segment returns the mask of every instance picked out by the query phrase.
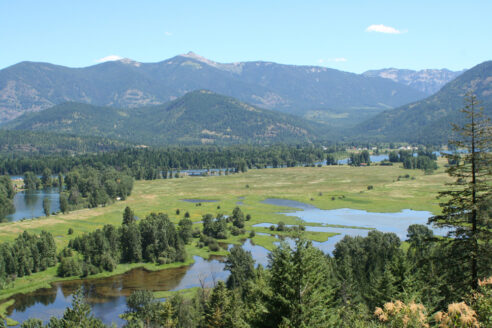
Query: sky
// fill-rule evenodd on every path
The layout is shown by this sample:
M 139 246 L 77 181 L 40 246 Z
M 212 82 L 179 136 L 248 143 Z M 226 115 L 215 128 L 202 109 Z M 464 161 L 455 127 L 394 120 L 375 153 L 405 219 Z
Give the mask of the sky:
M 0 0 L 0 69 L 24 61 L 39 61 L 74 67 L 90 66 L 102 61 L 123 57 L 142 62 L 157 62 L 191 51 L 217 62 L 270 61 L 286 64 L 323 66 L 358 73 L 368 70 L 391 67 L 412 69 L 443 68 L 458 70 L 471 67 L 492 58 L 492 0 L 444 1 L 439 0 L 385 1 L 370 0 L 278 1 L 274 0 L 222 1 L 216 0 L 150 1 L 144 0 L 134 1 L 90 0 L 78 1 Z

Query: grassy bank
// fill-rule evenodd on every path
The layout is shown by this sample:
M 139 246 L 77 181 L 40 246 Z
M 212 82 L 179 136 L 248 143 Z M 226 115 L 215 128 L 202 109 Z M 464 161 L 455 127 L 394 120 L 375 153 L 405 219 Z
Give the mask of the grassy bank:
M 437 192 L 444 188 L 444 183 L 449 179 L 442 168 L 432 175 L 425 175 L 421 170 L 406 170 L 397 165 L 391 166 L 351 167 L 347 166 L 271 169 L 253 170 L 237 175 L 205 177 L 188 177 L 177 179 L 146 181 L 137 181 L 132 194 L 128 199 L 105 207 L 78 210 L 65 215 L 59 215 L 20 222 L 0 223 L 0 242 L 10 241 L 25 230 L 36 233 L 46 230 L 54 234 L 58 249 L 67 245 L 69 240 L 76 236 L 102 227 L 106 224 L 120 225 L 124 208 L 129 205 L 138 217 L 143 218 L 151 212 L 161 212 L 168 213 L 172 221 L 177 223 L 187 211 L 198 227 L 203 214 L 216 213 L 230 214 L 235 206 L 240 206 L 244 213 L 251 214 L 252 219 L 246 222 L 247 233 L 242 236 L 232 236 L 223 242 L 238 244 L 252 231 L 268 233 L 267 229 L 252 226 L 258 223 L 268 222 L 275 224 L 282 220 L 285 224 L 300 224 L 299 218 L 278 214 L 294 210 L 262 203 L 267 198 L 281 198 L 295 200 L 311 204 L 322 209 L 350 208 L 378 212 L 398 212 L 403 209 L 426 210 L 435 213 L 440 212 L 436 198 Z M 46 271 L 17 279 L 11 288 L 0 291 L 0 300 L 4 300 L 17 293 L 25 293 L 44 287 L 49 287 L 50 283 L 61 279 L 56 276 L 56 268 L 51 268 Z M 217 252 L 209 252 L 207 248 L 197 248 L 195 240 L 192 245 L 187 246 L 188 256 L 186 263 L 170 264 L 159 266 L 152 264 L 131 264 L 119 265 L 113 273 L 105 272 L 90 278 L 120 274 L 137 267 L 144 267 L 149 270 L 157 270 L 191 264 L 195 255 L 207 258 L 212 254 L 225 255 L 227 251 L 222 249 Z M 279 239 L 275 235 L 284 235 L 288 233 L 275 231 L 270 235 L 256 235 L 251 240 L 256 244 L 271 250 Z M 335 233 L 317 232 L 305 232 L 308 239 L 324 242 Z M 212 199 L 218 202 L 203 202 L 199 204 L 182 201 L 182 199 Z M 68 235 L 69 226 L 74 230 L 74 235 Z M 176 209 L 180 209 L 180 215 L 176 214 Z M 403 178 L 408 174 L 410 178 Z

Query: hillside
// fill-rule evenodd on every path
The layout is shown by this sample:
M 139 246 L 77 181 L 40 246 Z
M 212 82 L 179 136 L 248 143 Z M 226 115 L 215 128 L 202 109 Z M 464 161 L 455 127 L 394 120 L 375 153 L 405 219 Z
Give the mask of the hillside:
M 131 143 L 105 138 L 90 136 L 81 136 L 66 134 L 57 134 L 49 132 L 42 132 L 19 130 L 0 130 L 0 154 L 11 155 L 15 153 L 31 155 L 43 154 L 66 153 L 77 154 L 92 153 L 115 150 L 133 146 Z
M 45 63 L 23 62 L 0 70 L 0 123 L 11 120 L 25 112 L 42 110 L 66 102 L 77 102 L 101 106 L 108 106 L 122 108 L 132 108 L 166 103 L 194 90 L 203 89 L 233 97 L 256 106 L 285 112 L 336 125 L 357 123 L 386 109 L 395 107 L 424 98 L 425 94 L 407 86 L 379 77 L 369 77 L 322 67 L 285 65 L 268 62 L 246 62 L 227 64 L 217 63 L 192 53 L 188 53 L 155 63 L 141 63 L 126 59 L 108 62 L 84 68 L 72 68 Z
M 362 75 L 370 77 L 379 77 L 389 79 L 395 82 L 409 86 L 428 95 L 432 95 L 441 89 L 444 85 L 457 77 L 465 71 L 451 71 L 447 69 L 426 69 L 417 71 L 405 69 L 388 68 L 385 69 L 365 71 Z
M 371 119 L 359 125 L 354 129 L 359 137 L 362 136 L 395 141 L 403 141 L 429 143 L 446 143 L 451 133 L 451 123 L 460 123 L 463 118 L 460 110 L 464 105 L 464 95 L 468 90 L 473 89 L 481 102 L 487 115 L 492 116 L 492 61 L 487 61 L 472 68 L 444 86 L 438 93 L 423 100 L 416 102 L 391 110 L 386 111 Z
M 119 109 L 112 107 L 103 107 L 77 103 L 65 103 L 40 112 L 28 113 L 6 124 L 7 129 L 38 131 L 55 131 L 59 133 L 96 136 L 123 140 L 151 145 L 216 143 L 220 144 L 243 143 L 308 142 L 315 139 L 320 135 L 330 133 L 324 126 L 285 114 L 258 108 L 239 101 L 233 98 L 220 95 L 204 90 L 189 93 L 171 102 L 161 105 L 127 109 Z

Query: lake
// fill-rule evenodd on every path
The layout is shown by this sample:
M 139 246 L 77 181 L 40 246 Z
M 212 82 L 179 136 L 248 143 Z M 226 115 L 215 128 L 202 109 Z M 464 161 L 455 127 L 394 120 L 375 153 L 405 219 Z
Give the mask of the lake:
M 17 221 L 25 218 L 28 219 L 45 216 L 43 208 L 43 199 L 46 198 L 50 199 L 51 203 L 51 212 L 57 212 L 60 210 L 59 205 L 59 188 L 47 188 L 42 190 L 27 191 L 21 191 L 16 193 L 13 200 L 15 208 L 15 212 L 7 216 L 8 221 Z
M 405 209 L 400 212 L 392 213 L 386 213 L 370 212 L 346 208 L 330 210 L 322 210 L 312 205 L 290 200 L 270 198 L 263 201 L 263 203 L 273 205 L 298 209 L 292 212 L 281 213 L 287 216 L 293 216 L 298 217 L 304 221 L 310 223 L 316 223 L 368 228 L 376 229 L 382 232 L 391 232 L 396 234 L 401 239 L 405 241 L 408 227 L 413 224 L 420 224 L 427 225 L 428 219 L 433 214 L 427 211 L 417 211 Z M 446 235 L 447 231 L 446 229 L 428 226 L 437 235 Z M 325 231 L 333 231 L 329 229 Z
M 14 295 L 15 304 L 7 309 L 9 317 L 20 322 L 24 321 L 29 318 L 34 317 L 47 321 L 50 316 L 61 316 L 66 307 L 71 305 L 72 296 L 78 288 L 84 287 L 88 303 L 92 306 L 93 314 L 107 324 L 114 323 L 118 326 L 122 326 L 125 322 L 118 316 L 126 311 L 126 298 L 135 290 L 145 289 L 156 291 L 178 290 L 202 286 L 212 287 L 216 281 L 227 279 L 229 272 L 224 271 L 224 258 L 215 256 L 205 259 L 195 256 L 195 263 L 189 266 L 157 271 L 148 271 L 142 268 L 132 270 L 123 274 L 105 278 L 95 279 L 74 280 L 54 283 L 51 288 L 40 289 L 31 293 Z M 385 232 L 394 232 L 403 240 L 406 236 L 406 230 L 409 225 L 414 223 L 425 224 L 431 212 L 404 210 L 397 213 L 375 213 L 351 209 L 321 210 L 309 204 L 285 199 L 265 199 L 265 203 L 295 210 L 284 214 L 290 216 L 296 216 L 308 222 L 375 228 Z M 313 245 L 319 248 L 328 254 L 332 253 L 336 243 L 346 235 L 355 236 L 366 236 L 370 230 L 353 228 L 320 226 L 306 226 L 307 231 L 326 231 L 339 233 L 339 235 L 330 238 L 324 242 L 313 242 Z M 268 264 L 268 250 L 260 246 L 254 245 L 248 238 L 241 247 L 251 252 L 256 263 L 264 266 Z M 271 223 L 263 223 L 256 226 L 270 227 Z M 436 234 L 444 234 L 443 230 L 433 229 Z M 287 242 L 292 245 L 294 240 L 286 238 Z

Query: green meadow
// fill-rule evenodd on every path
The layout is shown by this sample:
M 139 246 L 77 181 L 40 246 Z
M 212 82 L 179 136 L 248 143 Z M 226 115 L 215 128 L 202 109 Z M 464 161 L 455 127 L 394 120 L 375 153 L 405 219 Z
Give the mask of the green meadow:
M 442 190 L 448 177 L 443 168 L 444 161 L 440 160 L 438 171 L 428 175 L 419 170 L 405 170 L 399 164 L 392 166 L 351 167 L 347 166 L 313 167 L 304 167 L 251 170 L 245 173 L 225 176 L 191 177 L 148 181 L 136 181 L 132 195 L 124 201 L 119 201 L 104 207 L 79 210 L 66 214 L 62 214 L 30 220 L 0 224 L 0 242 L 9 241 L 24 231 L 39 233 L 43 230 L 49 231 L 54 235 L 58 249 L 65 247 L 71 239 L 78 235 L 101 228 L 106 224 L 121 225 L 123 209 L 129 205 L 138 217 L 143 219 L 151 212 L 166 212 L 175 223 L 184 217 L 184 213 L 189 212 L 191 220 L 199 226 L 203 215 L 208 213 L 215 214 L 219 213 L 230 215 L 235 206 L 239 206 L 245 214 L 251 214 L 251 220 L 245 222 L 246 235 L 232 236 L 220 242 L 240 244 L 242 240 L 249 237 L 249 231 L 270 233 L 269 229 L 252 226 L 258 223 L 266 222 L 276 224 L 281 220 L 286 224 L 298 224 L 302 223 L 299 219 L 278 213 L 294 210 L 261 203 L 267 198 L 284 198 L 308 203 L 322 209 L 350 208 L 378 212 L 398 212 L 403 209 L 426 210 L 435 214 L 439 213 L 439 203 L 436 197 L 438 191 Z M 24 293 L 46 286 L 51 282 L 62 279 L 56 277 L 56 268 L 51 268 L 46 271 L 17 279 L 10 287 L 0 291 L 0 299 L 5 299 L 16 293 Z M 93 277 L 100 277 L 122 273 L 133 268 L 143 266 L 150 270 L 155 270 L 192 264 L 194 254 L 206 258 L 212 254 L 225 255 L 227 251 L 210 252 L 207 248 L 197 248 L 195 240 L 187 246 L 188 260 L 184 263 L 162 265 L 146 264 L 119 265 L 113 273 L 106 272 Z M 277 240 L 277 235 L 285 235 L 291 232 L 272 232 L 271 235 L 256 234 L 251 242 L 271 250 Z M 323 232 L 306 232 L 305 236 L 312 240 L 323 242 L 335 234 Z M 199 199 L 216 200 L 216 202 L 203 202 L 199 204 L 183 201 L 183 199 Z M 75 231 L 71 236 L 67 234 L 69 227 Z

